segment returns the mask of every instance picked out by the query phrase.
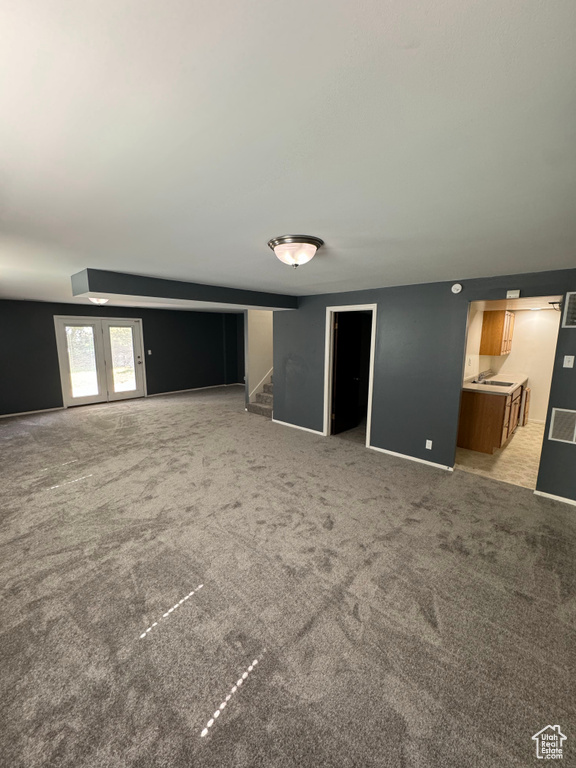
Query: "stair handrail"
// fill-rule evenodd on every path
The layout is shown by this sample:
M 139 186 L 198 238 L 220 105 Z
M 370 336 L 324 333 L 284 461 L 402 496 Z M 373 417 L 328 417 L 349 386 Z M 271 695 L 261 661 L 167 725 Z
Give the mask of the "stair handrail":
M 264 376 L 256 386 L 249 394 L 249 402 L 255 392 L 256 393 L 260 386 L 266 383 L 266 379 L 273 374 L 273 366 Z

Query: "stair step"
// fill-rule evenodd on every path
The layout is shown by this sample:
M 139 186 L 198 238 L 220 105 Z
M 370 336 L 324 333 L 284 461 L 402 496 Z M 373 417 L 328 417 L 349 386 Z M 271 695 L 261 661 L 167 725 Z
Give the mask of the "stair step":
M 272 406 L 273 402 L 273 394 L 264 392 L 256 394 L 256 402 L 258 403 Z
M 273 393 L 273 383 L 265 384 L 264 385 L 264 393 L 271 394 Z
M 260 403 L 248 403 L 247 408 L 249 412 L 264 416 L 270 418 L 272 417 L 272 406 L 267 405 Z

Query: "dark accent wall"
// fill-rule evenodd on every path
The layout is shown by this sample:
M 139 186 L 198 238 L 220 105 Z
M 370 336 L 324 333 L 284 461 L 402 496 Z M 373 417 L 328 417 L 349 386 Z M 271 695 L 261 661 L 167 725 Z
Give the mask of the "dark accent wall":
M 224 341 L 225 373 L 226 383 L 244 383 L 245 352 L 244 347 L 244 313 L 234 314 L 231 313 L 224 315 Z
M 449 466 L 454 464 L 465 347 L 466 329 L 469 301 L 503 299 L 508 289 L 520 289 L 522 297 L 554 295 L 576 290 L 576 269 L 461 281 L 465 289 L 458 296 L 451 293 L 451 283 L 424 284 L 300 298 L 298 311 L 276 313 L 274 320 L 274 419 L 319 431 L 323 430 L 324 366 L 326 307 L 377 303 L 377 331 L 371 442 L 373 446 Z M 576 446 L 544 440 L 538 490 L 576 500 Z M 562 356 L 576 353 L 576 329 L 560 329 L 549 407 L 576 409 L 576 369 L 562 369 Z M 425 450 L 425 439 L 433 439 L 433 450 Z
M 242 315 L 237 315 L 236 334 L 237 365 L 236 382 L 239 383 L 245 384 L 246 377 L 245 366 L 245 335 L 246 315 L 245 311 Z
M 243 323 L 243 315 L 235 314 L 134 308 L 104 307 L 3 300 L 0 304 L 0 415 L 59 407 L 63 405 L 53 316 L 57 315 L 142 318 L 148 395 L 192 388 L 243 382 L 238 377 L 237 322 Z M 148 349 L 152 350 L 152 355 L 147 354 Z

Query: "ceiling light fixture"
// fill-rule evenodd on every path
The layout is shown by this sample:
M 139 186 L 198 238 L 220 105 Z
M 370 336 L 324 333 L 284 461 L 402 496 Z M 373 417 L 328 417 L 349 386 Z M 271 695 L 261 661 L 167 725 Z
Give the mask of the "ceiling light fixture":
M 323 240 L 317 237 L 305 235 L 284 235 L 270 240 L 268 244 L 280 261 L 295 268 L 310 261 L 314 256 L 318 248 L 324 244 Z
M 91 302 L 97 305 L 102 305 L 106 304 L 109 300 L 110 299 L 104 298 L 88 297 Z

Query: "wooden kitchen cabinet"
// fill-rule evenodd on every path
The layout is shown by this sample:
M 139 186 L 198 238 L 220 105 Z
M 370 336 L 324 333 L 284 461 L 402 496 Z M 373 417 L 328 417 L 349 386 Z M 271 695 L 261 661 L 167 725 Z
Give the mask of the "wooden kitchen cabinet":
M 498 356 L 509 354 L 511 350 L 514 327 L 515 317 L 514 313 L 506 310 L 497 310 L 495 311 L 484 311 L 483 318 L 482 333 L 479 354 L 487 356 Z
M 481 392 L 469 391 L 462 391 L 458 437 L 458 447 L 491 454 L 496 450 L 505 446 L 518 427 L 523 387 L 519 386 L 512 394 L 508 395 L 489 394 Z

